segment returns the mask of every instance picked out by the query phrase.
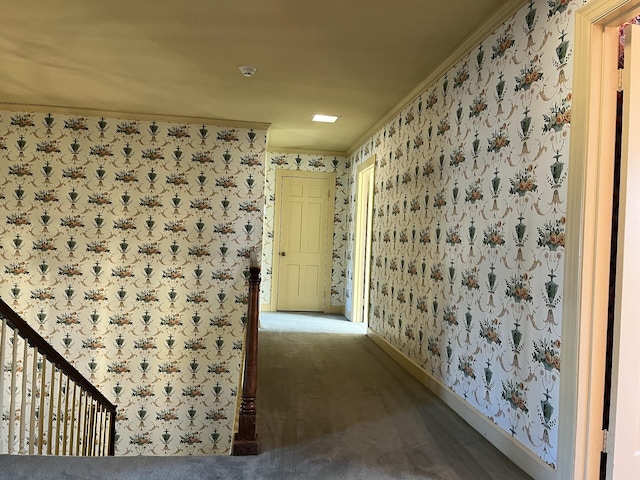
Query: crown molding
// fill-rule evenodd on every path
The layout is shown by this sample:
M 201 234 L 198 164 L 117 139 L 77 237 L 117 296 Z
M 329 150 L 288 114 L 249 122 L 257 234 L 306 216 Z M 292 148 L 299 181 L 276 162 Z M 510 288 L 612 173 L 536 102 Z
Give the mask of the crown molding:
M 289 154 L 303 154 L 325 156 L 332 156 L 337 157 L 348 158 L 347 152 L 343 151 L 318 150 L 310 149 L 299 149 L 284 147 L 274 147 L 273 149 L 267 146 L 267 154 L 276 154 L 280 153 Z
M 246 128 L 258 130 L 269 130 L 271 123 L 243 121 L 202 117 L 179 116 L 175 115 L 141 113 L 137 112 L 125 112 L 86 108 L 13 103 L 0 102 L 0 110 L 23 112 L 54 113 L 76 115 L 115 118 L 119 118 L 128 120 L 147 121 L 160 121 L 170 123 L 205 124 L 225 127 Z

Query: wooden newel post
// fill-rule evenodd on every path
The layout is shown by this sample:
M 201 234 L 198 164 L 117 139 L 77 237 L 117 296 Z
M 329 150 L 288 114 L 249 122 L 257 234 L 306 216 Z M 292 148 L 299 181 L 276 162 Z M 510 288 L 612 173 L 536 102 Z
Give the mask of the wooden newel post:
M 256 431 L 256 420 L 257 416 L 256 407 L 258 344 L 259 299 L 260 281 L 260 267 L 253 249 L 250 256 L 249 294 L 248 301 L 248 320 L 246 330 L 245 359 L 243 380 L 242 397 L 240 410 L 238 431 L 235 436 L 232 453 L 234 455 L 257 455 L 259 451 L 259 444 Z

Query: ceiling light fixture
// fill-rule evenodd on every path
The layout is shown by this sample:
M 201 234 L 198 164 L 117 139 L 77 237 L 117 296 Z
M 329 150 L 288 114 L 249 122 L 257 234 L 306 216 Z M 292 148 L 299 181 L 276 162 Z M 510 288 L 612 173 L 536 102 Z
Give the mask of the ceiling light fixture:
M 249 65 L 244 65 L 246 66 L 240 66 L 238 67 L 241 72 L 244 76 L 248 78 L 253 76 L 256 72 L 258 70 L 254 67 Z
M 315 114 L 312 118 L 312 121 L 316 122 L 333 123 L 340 117 L 332 115 Z

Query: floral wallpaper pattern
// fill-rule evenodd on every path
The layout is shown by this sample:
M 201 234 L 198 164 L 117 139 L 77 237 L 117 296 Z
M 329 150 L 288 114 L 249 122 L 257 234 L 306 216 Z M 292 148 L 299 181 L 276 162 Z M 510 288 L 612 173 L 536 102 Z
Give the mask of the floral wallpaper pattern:
M 333 230 L 333 255 L 331 287 L 331 306 L 342 307 L 345 303 L 346 267 L 348 259 L 346 249 L 348 236 L 349 194 L 349 173 L 350 165 L 346 158 L 326 155 L 290 154 L 269 151 L 267 155 L 266 172 L 264 222 L 261 295 L 261 304 L 271 304 L 272 287 L 272 270 L 275 244 L 274 240 L 275 196 L 276 170 L 293 170 L 327 172 L 336 172 Z
M 563 278 L 569 137 L 571 116 L 572 46 L 574 13 L 585 1 L 533 0 L 494 32 L 356 151 L 352 158 L 352 183 L 357 165 L 376 154 L 375 207 L 370 327 L 481 413 L 553 468 L 557 461 Z M 352 270 L 346 290 L 351 291 Z
M 218 126 L 32 113 L 0 112 L 0 154 L 2 161 L 0 180 L 0 252 L 2 297 L 118 406 L 116 454 L 121 455 L 197 455 L 229 452 L 236 407 L 247 303 L 248 250 L 261 250 L 266 131 Z

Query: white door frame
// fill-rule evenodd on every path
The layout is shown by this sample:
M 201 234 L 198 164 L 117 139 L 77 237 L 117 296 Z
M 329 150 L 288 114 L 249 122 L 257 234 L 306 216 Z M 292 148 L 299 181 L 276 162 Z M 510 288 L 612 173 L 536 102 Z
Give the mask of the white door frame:
M 274 311 L 277 311 L 277 305 L 279 282 L 279 270 L 280 256 L 278 255 L 280 247 L 280 236 L 282 203 L 281 205 L 283 177 L 289 177 L 327 179 L 329 180 L 329 190 L 328 194 L 329 198 L 327 212 L 327 244 L 325 262 L 325 283 L 324 288 L 325 292 L 323 304 L 323 312 L 328 313 L 338 313 L 342 311 L 342 306 L 334 310 L 331 306 L 331 294 L 333 250 L 334 215 L 335 199 L 335 178 L 336 174 L 333 172 L 315 172 L 280 169 L 276 171 L 274 229 L 272 277 L 271 302 Z
M 575 57 L 573 77 L 571 134 L 568 194 L 562 340 L 561 413 L 559 428 L 558 479 L 598 479 L 603 439 L 602 424 L 606 347 L 609 269 L 615 134 L 615 115 L 617 76 L 617 25 L 630 18 L 634 9 L 640 8 L 640 0 L 593 0 L 576 12 L 575 35 Z
M 375 180 L 375 155 L 357 167 L 356 178 L 356 215 L 354 233 L 354 264 L 353 275 L 352 322 L 368 322 L 368 307 L 371 254 L 371 240 L 373 217 L 373 184 Z M 363 183 L 367 175 L 371 179 L 370 183 Z M 364 247 L 366 241 L 368 247 Z M 364 271 L 366 276 L 361 275 Z
M 638 370 L 640 363 L 640 351 L 637 346 L 640 336 L 640 324 L 637 317 L 640 301 L 637 292 L 637 280 L 634 274 L 640 262 L 640 252 L 637 247 L 640 242 L 640 225 L 637 220 L 640 207 L 640 196 L 635 192 L 640 174 L 640 156 L 635 145 L 640 133 L 640 58 L 640 25 L 630 25 L 626 28 L 625 55 L 623 81 L 624 92 L 621 147 L 619 224 L 616 275 L 615 322 L 613 345 L 611 396 L 611 424 L 609 428 L 611 443 L 607 460 L 607 479 L 637 479 L 640 466 L 640 449 L 638 439 L 640 400 L 640 390 Z

